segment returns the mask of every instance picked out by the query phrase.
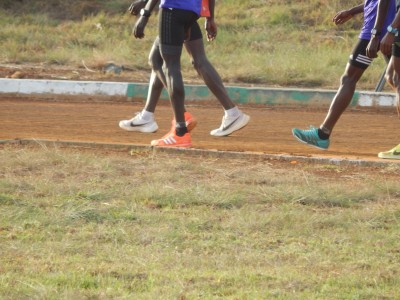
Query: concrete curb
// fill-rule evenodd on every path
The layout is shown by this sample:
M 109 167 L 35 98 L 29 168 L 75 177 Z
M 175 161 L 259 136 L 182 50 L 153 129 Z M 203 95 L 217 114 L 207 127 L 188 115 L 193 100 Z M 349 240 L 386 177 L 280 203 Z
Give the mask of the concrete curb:
M 31 94 L 40 95 L 81 95 L 124 96 L 129 98 L 146 99 L 148 87 L 148 84 L 136 83 L 113 82 L 76 81 L 60 80 L 10 79 L 0 79 L 0 94 L 8 94 L 27 95 Z M 289 105 L 329 105 L 334 96 L 337 91 L 329 90 L 294 89 L 226 86 L 228 93 L 234 102 L 241 104 Z M 392 107 L 396 105 L 395 93 L 381 93 L 362 91 L 357 91 L 352 99 L 351 106 L 374 107 Z M 185 92 L 187 101 L 194 101 L 215 100 L 214 96 L 205 85 L 185 85 Z M 161 99 L 168 100 L 168 95 L 164 90 Z
M 390 160 L 383 160 L 379 161 L 371 160 L 354 159 L 319 157 L 313 157 L 275 154 L 271 154 L 248 152 L 240 152 L 198 149 L 191 148 L 187 149 L 179 148 L 167 148 L 127 144 L 112 144 L 88 142 L 58 141 L 31 139 L 20 139 L 16 140 L 0 140 L 0 144 L 37 145 L 45 147 L 52 146 L 65 146 L 67 147 L 109 149 L 124 151 L 133 155 L 145 152 L 154 153 L 154 154 L 161 153 L 176 154 L 200 157 L 223 158 L 244 159 L 285 161 L 287 162 L 296 164 L 300 162 L 311 163 L 326 165 L 350 166 L 371 167 L 387 167 L 394 166 L 400 168 L 400 161 Z

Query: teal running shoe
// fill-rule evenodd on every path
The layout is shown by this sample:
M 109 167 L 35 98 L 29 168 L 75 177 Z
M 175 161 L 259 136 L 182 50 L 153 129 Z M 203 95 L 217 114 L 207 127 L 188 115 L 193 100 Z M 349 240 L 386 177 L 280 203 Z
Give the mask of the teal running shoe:
M 311 125 L 309 130 L 303 130 L 295 128 L 292 129 L 293 136 L 299 141 L 315 147 L 319 149 L 324 150 L 328 149 L 330 143 L 329 139 L 325 140 L 321 139 L 318 134 L 318 128 L 316 128 L 312 126 Z

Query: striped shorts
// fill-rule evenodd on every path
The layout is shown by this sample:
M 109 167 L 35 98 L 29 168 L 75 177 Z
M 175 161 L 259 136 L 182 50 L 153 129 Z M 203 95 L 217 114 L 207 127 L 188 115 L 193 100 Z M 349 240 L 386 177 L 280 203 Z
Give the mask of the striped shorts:
M 172 54 L 177 54 L 181 51 L 185 38 L 190 38 L 190 31 L 191 27 L 195 24 L 199 16 L 191 11 L 178 9 L 174 9 L 162 8 L 159 14 L 159 39 L 161 46 L 161 51 L 165 53 Z
M 372 62 L 374 58 L 369 58 L 366 54 L 366 49 L 369 43 L 369 40 L 361 39 L 359 39 L 358 42 L 354 48 L 352 53 L 349 58 L 349 64 L 356 67 L 363 69 L 367 69 Z

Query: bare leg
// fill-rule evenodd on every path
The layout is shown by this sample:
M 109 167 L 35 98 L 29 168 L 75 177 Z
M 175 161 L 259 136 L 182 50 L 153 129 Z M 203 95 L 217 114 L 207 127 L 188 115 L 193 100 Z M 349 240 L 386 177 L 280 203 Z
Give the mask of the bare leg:
M 201 76 L 205 83 L 211 91 L 217 98 L 226 111 L 236 106 L 229 97 L 226 90 L 224 86 L 221 78 L 218 73 L 207 58 L 205 52 L 204 46 L 203 39 L 194 40 L 185 42 L 185 46 L 187 51 L 192 59 L 192 63 L 197 72 Z
M 394 89 L 396 89 L 396 84 L 395 86 L 394 80 L 396 76 L 395 72 L 394 71 L 394 60 L 393 56 L 392 56 L 388 64 L 385 75 L 385 79 L 388 84 Z
M 144 109 L 149 112 L 154 113 L 156 107 L 162 91 L 163 87 L 167 85 L 165 75 L 163 71 L 163 62 L 164 62 L 160 53 L 159 42 L 158 37 L 154 43 L 149 55 L 149 63 L 152 69 L 152 72 L 150 78 L 149 85 L 149 89 Z
M 396 98 L 397 106 L 396 104 L 398 114 L 400 117 L 400 82 L 399 78 L 400 74 L 400 57 L 394 56 L 392 56 L 391 62 L 393 59 L 393 66 L 394 70 L 393 75 L 393 85 L 395 88 L 396 94 Z
M 149 112 L 154 113 L 160 97 L 162 92 L 163 88 L 167 88 L 166 78 L 164 73 L 163 66 L 164 61 L 160 53 L 158 37 L 151 50 L 149 57 L 149 63 L 152 68 L 152 72 L 150 77 L 148 94 L 147 97 L 144 109 Z M 186 107 L 185 110 L 186 113 Z
M 357 82 L 358 82 L 365 70 L 351 65 L 347 64 L 345 72 L 341 78 L 341 84 L 332 102 L 326 117 L 324 121 L 321 125 L 321 130 L 327 134 L 330 134 L 334 127 L 337 122 L 350 103 L 354 94 L 356 87 Z
M 181 58 L 181 51 L 176 51 L 177 49 L 173 51 L 161 51 L 161 54 L 164 60 L 165 64 L 165 72 L 168 92 L 174 113 L 175 119 L 177 124 L 181 123 L 185 124 L 184 114 L 185 110 L 184 105 L 184 100 L 185 96 L 184 87 L 181 71 L 180 56 Z
M 400 117 L 400 84 L 399 80 L 400 70 L 400 57 L 392 55 L 389 64 L 388 69 L 391 68 L 390 72 L 387 71 L 385 76 L 386 80 L 395 91 L 396 93 L 396 104 L 398 116 Z M 400 144 L 390 150 L 378 153 L 378 158 L 393 159 L 400 159 Z M 396 49 L 397 47 L 396 43 L 395 45 Z

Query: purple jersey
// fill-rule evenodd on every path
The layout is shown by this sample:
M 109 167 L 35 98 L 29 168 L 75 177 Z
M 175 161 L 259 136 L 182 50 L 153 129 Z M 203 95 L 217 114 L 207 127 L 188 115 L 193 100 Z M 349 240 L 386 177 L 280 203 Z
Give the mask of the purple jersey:
M 371 40 L 371 31 L 374 27 L 377 14 L 378 4 L 379 0 L 366 0 L 364 4 L 364 22 L 359 37 L 360 39 Z M 391 24 L 394 18 L 396 11 L 396 7 L 395 0 L 390 0 L 389 6 L 385 21 L 383 26 L 382 31 L 379 37 L 381 40 L 387 32 L 387 27 Z
M 161 0 L 160 7 L 163 8 L 173 8 L 185 10 L 192 11 L 199 15 L 200 16 L 202 0 Z

